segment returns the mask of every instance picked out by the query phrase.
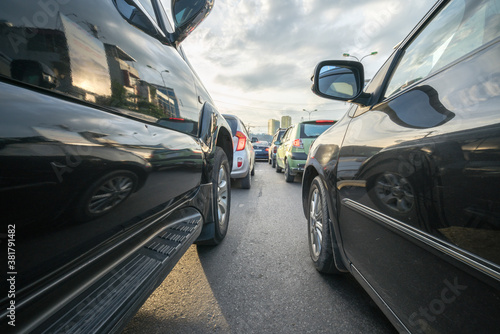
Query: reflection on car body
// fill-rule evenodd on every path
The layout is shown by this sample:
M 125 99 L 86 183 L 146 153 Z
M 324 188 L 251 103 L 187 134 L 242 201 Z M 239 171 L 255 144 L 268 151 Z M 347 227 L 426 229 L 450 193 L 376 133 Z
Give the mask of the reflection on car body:
M 35 1 L 18 2 L 9 0 L 0 4 L 0 184 L 2 219 L 1 244 L 7 243 L 7 229 L 15 242 L 15 261 L 11 261 L 10 271 L 15 279 L 15 298 L 6 294 L 0 298 L 1 331 L 36 332 L 119 332 L 192 243 L 219 244 L 226 236 L 230 214 L 230 177 L 233 153 L 230 127 L 215 107 L 207 91 L 189 64 L 180 44 L 212 9 L 213 1 L 147 0 L 122 0 L 53 2 L 54 7 Z M 176 23 L 169 22 L 164 9 L 167 5 L 176 16 Z M 9 291 L 5 279 L 0 285 L 2 290 Z
M 493 0 L 474 1 L 452 0 L 438 2 L 425 19 L 399 46 L 363 91 L 363 67 L 359 62 L 339 61 L 320 62 L 315 72 L 313 91 L 321 96 L 354 103 L 343 118 L 319 137 L 311 147 L 303 178 L 303 198 L 304 212 L 308 220 L 310 252 L 314 264 L 319 271 L 332 273 L 351 272 L 400 331 L 418 333 L 496 332 L 500 326 L 499 318 L 491 311 L 500 309 L 500 192 L 499 188 L 500 144 L 500 89 L 498 61 L 500 57 L 499 34 L 500 2 Z M 347 97 L 337 90 L 329 90 L 329 83 L 321 84 L 323 66 L 327 72 L 334 66 L 350 72 L 355 80 L 338 78 L 354 88 L 354 95 Z

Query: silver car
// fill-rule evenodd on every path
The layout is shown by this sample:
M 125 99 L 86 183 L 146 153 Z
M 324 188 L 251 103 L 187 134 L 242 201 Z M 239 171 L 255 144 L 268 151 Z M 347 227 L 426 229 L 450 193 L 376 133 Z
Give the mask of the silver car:
M 225 114 L 223 115 L 229 124 L 233 135 L 233 165 L 231 174 L 231 178 L 241 180 L 241 187 L 248 190 L 251 186 L 251 178 L 254 174 L 255 152 L 251 143 L 251 140 L 247 130 L 243 123 L 237 116 Z

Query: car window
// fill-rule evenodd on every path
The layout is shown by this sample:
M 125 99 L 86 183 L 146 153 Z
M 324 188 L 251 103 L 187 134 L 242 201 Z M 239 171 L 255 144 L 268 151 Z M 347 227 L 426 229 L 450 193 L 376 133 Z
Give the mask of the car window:
M 160 11 L 160 15 L 161 15 L 165 24 L 165 27 L 168 33 L 173 33 L 174 31 L 173 27 L 172 26 L 173 19 L 171 11 L 171 7 L 169 6 L 170 2 L 171 1 L 164 0 L 160 0 L 159 2 L 161 7 Z
M 137 7 L 131 2 L 123 0 L 116 0 L 115 2 L 118 9 L 123 16 L 132 24 L 138 28 L 151 35 L 157 36 L 157 31 L 152 23 L 144 13 Z M 141 2 L 147 11 L 148 11 L 147 7 L 143 4 L 149 2 L 152 11 L 151 1 L 146 0 L 141 0 Z M 154 10 L 152 15 L 148 12 L 153 18 L 154 18 Z
M 283 142 L 288 141 L 290 138 L 290 134 L 293 128 L 291 127 L 287 129 L 283 137 L 282 143 Z
M 156 17 L 151 0 L 137 0 L 144 8 L 149 15 L 156 21 Z
M 300 138 L 316 138 L 330 127 L 331 127 L 333 123 L 315 124 L 311 124 L 305 123 L 300 125 Z
M 387 87 L 385 97 L 395 94 L 432 73 L 442 68 L 470 52 L 498 37 L 500 33 L 500 0 L 452 0 L 443 8 L 406 48 L 402 57 Z
M 226 120 L 228 123 L 231 129 L 233 136 L 236 134 L 237 128 L 238 123 L 236 119 L 227 117 Z

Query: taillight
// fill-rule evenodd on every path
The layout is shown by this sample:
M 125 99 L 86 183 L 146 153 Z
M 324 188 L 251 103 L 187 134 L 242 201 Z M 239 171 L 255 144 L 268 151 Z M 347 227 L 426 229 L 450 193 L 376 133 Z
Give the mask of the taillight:
M 267 153 L 269 150 L 268 146 L 265 150 L 266 150 Z
M 238 139 L 237 148 L 236 146 L 236 151 L 240 151 L 245 149 L 247 137 L 241 132 L 239 131 L 237 131 L 236 134 L 235 134 Z
M 303 144 L 301 139 L 295 139 L 292 144 L 294 147 L 303 148 Z
M 277 153 L 277 146 L 274 146 L 273 151 L 273 153 Z

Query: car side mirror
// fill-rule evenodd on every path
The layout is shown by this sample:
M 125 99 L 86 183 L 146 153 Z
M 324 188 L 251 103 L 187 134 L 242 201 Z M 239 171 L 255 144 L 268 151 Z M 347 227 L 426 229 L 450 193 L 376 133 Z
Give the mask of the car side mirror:
M 275 141 L 274 144 L 274 145 L 278 145 L 278 146 L 282 144 L 281 141 L 277 140 L 279 141 Z
M 360 62 L 335 60 L 333 61 L 325 61 L 321 62 L 317 65 L 312 78 L 313 84 L 312 89 L 314 93 L 322 97 L 342 101 L 346 101 L 365 106 L 370 95 L 363 93 L 364 83 L 364 70 L 363 66 Z
M 175 26 L 174 40 L 177 45 L 181 43 L 208 15 L 211 11 L 214 4 L 214 0 L 172 0 L 171 4 L 172 8 L 173 19 Z

